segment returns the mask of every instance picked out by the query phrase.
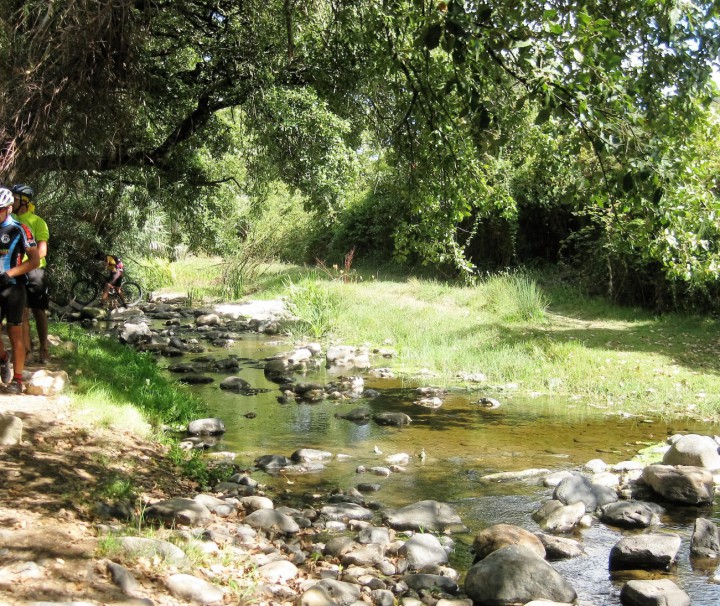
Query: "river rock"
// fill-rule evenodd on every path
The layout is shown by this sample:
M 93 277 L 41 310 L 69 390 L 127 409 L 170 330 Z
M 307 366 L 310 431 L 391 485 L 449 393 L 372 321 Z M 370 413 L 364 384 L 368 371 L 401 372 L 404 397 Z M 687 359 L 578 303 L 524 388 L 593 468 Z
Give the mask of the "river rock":
M 547 502 L 537 511 L 533 514 L 533 518 L 538 524 L 542 530 L 550 532 L 570 532 L 575 526 L 579 524 L 585 513 L 586 504 L 581 501 L 570 505 L 563 505 L 561 501 L 553 500 Z
M 265 471 L 271 471 L 280 469 L 288 466 L 292 464 L 291 460 L 283 455 L 277 455 L 272 454 L 259 457 L 255 461 L 255 465 L 259 468 Z
M 384 412 L 373 415 L 373 419 L 378 425 L 401 426 L 410 424 L 412 420 L 407 414 L 395 412 Z
M 0 414 L 0 445 L 5 446 L 10 446 L 20 444 L 22 440 L 23 426 L 22 420 L 18 416 Z
M 179 379 L 180 382 L 185 384 L 192 385 L 197 385 L 208 384 L 214 382 L 214 380 L 211 376 L 196 374 L 187 374 Z
M 573 474 L 563 480 L 557 485 L 553 494 L 553 499 L 558 500 L 567 505 L 571 505 L 578 502 L 584 502 L 586 512 L 592 512 L 599 507 L 618 500 L 617 493 L 612 489 L 602 486 L 593 485 L 588 478 L 580 474 Z
M 410 461 L 410 456 L 406 453 L 397 453 L 395 454 L 389 455 L 384 459 L 388 464 L 395 465 L 407 465 Z
M 240 504 L 246 512 L 250 513 L 262 509 L 274 509 L 274 504 L 272 500 L 267 497 L 261 496 L 251 495 L 240 498 Z
M 473 551 L 475 555 L 474 563 L 479 562 L 491 553 L 502 547 L 509 545 L 522 545 L 535 552 L 538 557 L 545 558 L 545 549 L 540 539 L 533 534 L 526 530 L 514 525 L 500 523 L 486 528 L 476 535 L 473 544 Z
M 152 332 L 148 325 L 144 322 L 139 324 L 125 323 L 119 338 L 124 343 L 133 344 L 152 339 Z
M 625 537 L 616 543 L 611 550 L 609 564 L 611 570 L 659 569 L 666 570 L 675 562 L 681 543 L 680 537 L 676 535 L 655 533 Z
M 287 560 L 277 560 L 261 566 L 257 569 L 257 573 L 264 579 L 272 583 L 283 583 L 295 578 L 298 575 L 299 571 L 296 565 Z
M 548 469 L 533 468 L 517 471 L 492 473 L 482 476 L 479 480 L 486 482 L 496 482 L 515 481 L 526 480 L 539 477 L 549 473 Z
M 300 529 L 299 525 L 294 519 L 287 515 L 273 509 L 259 509 L 246 516 L 243 522 L 253 528 L 265 530 L 276 530 L 284 534 L 296 534 Z
M 353 566 L 374 566 L 380 564 L 383 560 L 384 555 L 382 546 L 377 544 L 369 544 L 363 545 L 356 543 L 342 555 L 341 560 L 344 567 Z
M 123 566 L 114 562 L 108 561 L 107 564 L 107 570 L 110 575 L 112 580 L 120 589 L 125 595 L 132 597 L 136 597 L 137 593 L 140 589 L 140 585 L 131 571 Z
M 599 459 L 592 459 L 583 465 L 583 470 L 593 474 L 597 474 L 606 471 L 607 465 L 603 460 Z
M 574 602 L 576 593 L 569 583 L 531 549 L 518 545 L 508 545 L 495 551 L 478 563 L 473 565 L 467 573 L 465 583 L 465 592 L 477 606 L 501 606 L 507 604 L 524 604 L 532 600 L 543 599 L 562 602 Z
M 585 551 L 579 542 L 573 539 L 563 537 L 559 537 L 539 532 L 535 534 L 542 543 L 545 549 L 546 559 L 551 561 L 567 559 L 585 555 Z
M 219 385 L 219 389 L 230 391 L 237 393 L 242 393 L 246 391 L 250 388 L 250 384 L 244 379 L 240 377 L 236 376 L 231 376 L 225 378 Z
M 354 520 L 370 520 L 373 516 L 373 512 L 354 503 L 339 503 L 322 507 L 320 513 L 325 519 L 333 521 Z
M 63 391 L 69 380 L 68 375 L 64 370 L 54 371 L 43 369 L 33 373 L 30 379 L 26 384 L 26 389 L 25 393 L 29 395 L 37 395 L 50 396 L 55 395 Z
M 402 546 L 399 551 L 400 555 L 405 557 L 411 570 L 421 570 L 433 565 L 442 565 L 448 562 L 448 555 L 437 537 L 431 534 L 420 533 L 414 535 L 407 541 Z
M 171 564 L 180 565 L 186 562 L 186 555 L 183 550 L 169 542 L 161 540 L 138 537 L 129 537 L 125 536 L 118 539 L 121 549 L 127 554 L 132 557 L 145 557 L 151 559 L 156 556 Z
M 391 531 L 386 527 L 367 526 L 358 532 L 358 541 L 362 544 L 369 544 L 373 543 L 385 546 L 390 544 L 392 541 Z
M 291 456 L 291 460 L 297 463 L 312 462 L 332 458 L 332 453 L 315 449 L 306 448 L 302 448 L 295 451 Z
M 210 512 L 222 517 L 228 517 L 236 512 L 235 506 L 222 499 L 216 497 L 212 495 L 204 494 L 198 494 L 192 499 L 195 501 L 206 507 Z
M 449 505 L 432 500 L 425 500 L 394 510 L 386 510 L 382 515 L 384 523 L 396 530 L 425 530 L 442 532 L 452 528 L 462 526 L 462 521 L 454 509 Z
M 218 326 L 220 323 L 220 317 L 216 314 L 210 313 L 208 314 L 204 314 L 197 316 L 195 321 L 197 327 L 204 326 Z
M 373 412 L 368 408 L 363 407 L 359 407 L 351 410 L 345 413 L 336 413 L 334 417 L 341 419 L 348 420 L 355 423 L 364 423 L 369 421 Z
M 222 420 L 218 418 L 206 418 L 193 421 L 188 424 L 187 433 L 193 435 L 216 435 L 225 433 L 226 429 Z
M 408 574 L 403 577 L 403 580 L 408 587 L 415 591 L 429 590 L 434 591 L 439 590 L 447 594 L 458 594 L 459 588 L 455 580 L 447 576 L 436 574 L 431 574 L 419 573 L 417 574 Z
M 708 470 L 700 467 L 688 466 L 674 466 L 654 464 L 646 467 L 643 471 L 642 479 L 654 491 L 670 501 L 696 505 L 713 503 L 714 493 L 714 486 L 712 473 Z
M 339 557 L 355 548 L 357 544 L 350 536 L 339 536 L 330 538 L 325 544 L 322 554 L 334 557 Z
M 639 501 L 629 500 L 609 504 L 602 508 L 600 519 L 605 523 L 624 528 L 642 528 L 659 524 L 660 520 L 655 511 L 648 505 Z
M 718 451 L 718 444 L 712 437 L 693 434 L 688 434 L 673 440 L 670 447 L 664 454 L 662 463 L 668 465 L 679 465 L 701 467 L 712 471 L 716 471 L 720 469 L 720 455 Z
M 174 574 L 167 578 L 166 584 L 171 594 L 183 600 L 197 603 L 205 605 L 222 604 L 224 597 L 223 591 L 218 587 L 202 579 L 186 574 Z
M 310 589 L 318 588 L 324 591 L 327 596 L 333 601 L 331 602 L 307 602 L 303 600 L 301 603 L 304 606 L 322 606 L 325 604 L 329 605 L 334 603 L 335 606 L 348 606 L 360 599 L 361 590 L 359 586 L 355 584 L 329 579 L 323 579 Z
M 668 579 L 655 579 L 653 580 L 632 580 L 627 582 L 623 587 L 620 594 L 620 598 L 624 606 L 690 606 L 691 602 L 690 597 L 672 581 Z
M 572 476 L 574 474 L 571 472 L 566 470 L 562 470 L 557 472 L 551 473 L 543 478 L 543 485 L 547 487 L 556 487 L 565 479 Z
M 208 523 L 212 518 L 211 514 L 207 507 L 196 501 L 189 499 L 178 497 L 155 503 L 149 506 L 145 511 L 145 515 L 146 519 L 156 519 L 168 524 L 180 524 L 194 526 L 202 525 Z
M 720 530 L 714 522 L 705 518 L 696 518 L 691 541 L 690 555 L 695 557 L 716 558 L 720 558 Z

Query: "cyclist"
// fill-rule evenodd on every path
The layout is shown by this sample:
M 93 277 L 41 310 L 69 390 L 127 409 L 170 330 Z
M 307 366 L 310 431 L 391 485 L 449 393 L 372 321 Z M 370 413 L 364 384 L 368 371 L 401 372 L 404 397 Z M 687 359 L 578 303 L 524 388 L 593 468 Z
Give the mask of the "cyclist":
M 30 186 L 23 184 L 17 184 L 10 188 L 15 198 L 13 209 L 13 215 L 16 220 L 30 228 L 36 240 L 41 266 L 27 273 L 27 308 L 32 310 L 36 325 L 39 343 L 38 362 L 44 365 L 48 360 L 48 324 L 47 311 L 49 307 L 49 297 L 47 284 L 45 280 L 46 254 L 48 250 L 49 230 L 46 222 L 34 213 L 35 207 L 32 201 L 35 193 Z M 30 330 L 28 309 L 26 309 L 24 315 L 24 340 L 27 353 L 32 350 L 32 343 Z
M 25 359 L 25 348 L 23 340 L 23 315 L 26 301 L 25 274 L 39 266 L 40 260 L 37 248 L 31 229 L 10 217 L 14 199 L 13 193 L 3 186 L 0 190 L 0 317 L 6 317 L 9 337 L 12 347 L 12 370 L 11 360 L 0 339 L 0 378 L 6 386 L 6 392 L 12 394 L 23 394 L 23 374 Z M 28 260 L 22 260 L 26 254 Z
M 111 290 L 115 289 L 120 298 L 123 306 L 128 307 L 121 287 L 124 270 L 124 266 L 121 259 L 116 256 L 98 252 L 94 258 L 104 261 L 105 268 L 109 273 L 101 298 L 103 304 L 107 302 Z

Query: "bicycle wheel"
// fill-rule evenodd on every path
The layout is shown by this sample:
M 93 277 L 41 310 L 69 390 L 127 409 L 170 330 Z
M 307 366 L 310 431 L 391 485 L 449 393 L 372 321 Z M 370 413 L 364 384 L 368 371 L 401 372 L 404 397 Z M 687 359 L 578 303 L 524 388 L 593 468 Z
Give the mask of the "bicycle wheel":
M 121 288 L 127 305 L 130 306 L 135 306 L 143 299 L 143 291 L 139 284 L 131 281 L 124 281 Z
M 87 279 L 83 278 L 75 281 L 71 287 L 71 299 L 77 303 L 84 306 L 88 305 L 94 301 L 98 295 L 99 290 L 98 285 Z

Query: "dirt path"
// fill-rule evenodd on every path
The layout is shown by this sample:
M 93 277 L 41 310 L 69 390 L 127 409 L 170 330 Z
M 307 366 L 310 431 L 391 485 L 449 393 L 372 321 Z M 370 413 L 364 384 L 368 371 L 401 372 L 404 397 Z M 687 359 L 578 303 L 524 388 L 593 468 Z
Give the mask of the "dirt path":
M 0 413 L 15 415 L 23 420 L 23 442 L 15 446 L 0 446 L 0 606 L 31 603 L 35 601 L 110 604 L 142 603 L 126 596 L 111 582 L 104 563 L 97 553 L 98 504 L 107 500 L 112 482 L 130 479 L 140 501 L 161 499 L 192 491 L 193 486 L 179 478 L 179 474 L 165 458 L 162 446 L 141 440 L 130 434 L 84 428 L 73 422 L 67 397 L 9 396 L 2 394 L 0 398 Z M 154 578 L 139 579 L 155 604 L 179 604 L 170 597 L 157 595 L 154 589 Z

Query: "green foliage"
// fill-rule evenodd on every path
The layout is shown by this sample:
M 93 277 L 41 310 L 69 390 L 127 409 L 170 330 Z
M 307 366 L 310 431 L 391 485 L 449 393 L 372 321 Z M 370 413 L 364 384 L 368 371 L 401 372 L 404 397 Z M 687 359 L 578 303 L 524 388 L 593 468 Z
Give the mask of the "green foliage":
M 174 279 L 169 260 L 161 257 L 153 257 L 144 259 L 138 259 L 137 263 L 133 265 L 133 271 L 132 275 L 133 279 L 141 283 L 146 292 L 148 293 L 173 284 Z
M 168 453 L 168 458 L 181 469 L 183 476 L 195 481 L 204 489 L 210 489 L 219 482 L 226 481 L 234 472 L 232 465 L 224 465 L 212 462 L 205 457 L 201 451 L 195 450 L 186 451 L 180 448 L 177 443 L 173 443 Z
M 541 320 L 545 318 L 545 312 L 548 306 L 548 301 L 536 282 L 524 273 L 504 273 L 489 276 L 484 282 L 483 286 L 488 302 L 488 306 L 497 316 L 506 321 L 517 321 L 521 322 Z
M 324 337 L 331 333 L 337 322 L 342 311 L 342 297 L 331 285 L 323 281 L 316 275 L 310 275 L 297 284 L 288 279 L 287 286 L 288 290 L 287 303 L 288 310 L 300 320 L 289 327 L 291 333 L 299 336 L 303 335 L 318 338 Z

